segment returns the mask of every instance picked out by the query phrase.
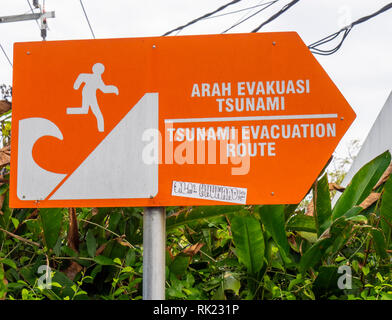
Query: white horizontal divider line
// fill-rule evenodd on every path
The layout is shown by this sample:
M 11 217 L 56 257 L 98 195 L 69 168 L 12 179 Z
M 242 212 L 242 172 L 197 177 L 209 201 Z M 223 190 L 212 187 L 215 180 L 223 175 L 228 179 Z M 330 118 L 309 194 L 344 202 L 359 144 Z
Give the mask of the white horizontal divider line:
M 281 120 L 304 119 L 323 119 L 336 118 L 339 116 L 336 114 L 307 114 L 303 115 L 286 115 L 264 116 L 259 116 L 237 117 L 228 117 L 206 118 L 194 118 L 172 119 L 165 119 L 165 123 L 187 123 L 210 122 L 221 122 L 244 121 L 258 121 Z

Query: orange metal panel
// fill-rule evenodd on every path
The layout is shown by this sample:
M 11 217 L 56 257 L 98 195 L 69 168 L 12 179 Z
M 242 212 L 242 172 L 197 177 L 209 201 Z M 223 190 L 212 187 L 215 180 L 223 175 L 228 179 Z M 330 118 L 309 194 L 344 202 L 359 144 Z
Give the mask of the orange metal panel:
M 335 85 L 295 32 L 192 36 L 16 43 L 14 50 L 14 66 L 10 203 L 11 207 L 69 207 L 211 205 L 240 203 L 262 204 L 298 203 L 305 195 L 355 118 L 355 114 Z M 149 197 L 136 198 L 132 195 L 108 198 L 93 195 L 82 199 L 71 194 L 60 199 L 52 196 L 68 183 L 72 189 L 72 176 L 89 157 L 148 92 L 158 94 L 158 155 L 157 192 Z M 63 138 L 47 135 L 36 140 L 28 157 L 39 167 L 50 173 L 57 174 L 59 183 L 42 193 L 42 198 L 24 199 L 17 191 L 17 184 L 33 179 L 26 170 L 22 174 L 18 164 L 28 160 L 18 156 L 24 136 L 19 138 L 21 121 L 34 118 L 45 119 L 56 125 Z M 104 121 L 104 130 L 99 130 L 99 116 L 94 110 L 94 98 L 86 102 L 87 110 L 78 114 L 68 113 L 67 108 L 82 107 L 82 99 L 90 99 L 83 89 L 99 80 L 118 89 L 96 85 L 95 98 Z M 81 177 L 104 176 L 110 180 L 110 172 L 121 174 L 122 167 L 113 167 L 108 159 L 122 155 L 112 154 L 102 160 L 102 167 L 95 165 L 90 167 L 97 172 L 78 173 Z M 91 68 L 98 63 L 106 68 L 99 78 Z M 98 178 L 88 179 L 92 190 L 103 181 Z M 133 139 L 142 140 L 141 136 L 135 136 L 119 148 L 131 148 Z M 152 135 L 144 142 L 146 152 L 150 150 Z M 140 150 L 135 150 L 135 157 L 142 157 Z M 122 181 L 107 186 L 117 188 Z

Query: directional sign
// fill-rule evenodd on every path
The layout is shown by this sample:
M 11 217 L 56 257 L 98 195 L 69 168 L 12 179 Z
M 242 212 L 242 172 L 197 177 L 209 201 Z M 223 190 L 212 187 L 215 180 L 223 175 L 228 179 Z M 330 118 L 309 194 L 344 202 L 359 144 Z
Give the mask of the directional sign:
M 281 33 L 219 35 L 17 43 L 14 50 L 11 180 L 10 205 L 14 207 L 172 206 L 179 205 L 258 204 L 298 203 L 309 189 L 354 119 L 355 114 L 342 95 L 296 33 Z

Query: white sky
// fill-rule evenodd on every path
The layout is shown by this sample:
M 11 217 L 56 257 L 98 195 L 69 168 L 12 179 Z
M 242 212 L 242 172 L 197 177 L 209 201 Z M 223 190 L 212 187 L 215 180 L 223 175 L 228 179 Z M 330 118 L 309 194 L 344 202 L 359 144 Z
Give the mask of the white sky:
M 392 89 L 392 9 L 354 28 L 339 51 L 331 56 L 315 56 L 340 90 L 357 114 L 357 118 L 341 142 L 337 150 L 338 156 L 344 156 L 348 142 L 352 139 L 359 139 L 363 141 Z M 232 0 L 145 0 L 141 1 L 131 0 L 83 0 L 84 5 L 90 19 L 96 38 L 114 38 L 159 36 L 174 28 L 215 9 Z M 302 0 L 273 22 L 261 29 L 260 32 L 284 31 L 296 31 L 307 45 L 338 30 L 356 19 L 374 12 L 390 2 L 382 0 Z M 49 28 L 47 40 L 91 39 L 92 37 L 83 13 L 79 0 L 45 0 L 46 11 L 56 11 L 56 18 L 48 20 Z M 0 24 L 0 43 L 12 60 L 14 42 L 41 41 L 40 32 L 35 21 Z M 243 17 L 258 10 L 251 10 L 202 21 L 184 30 L 179 34 L 209 34 L 220 33 Z M 271 7 L 229 32 L 248 33 L 290 1 L 281 0 Z M 0 0 L 0 16 L 29 13 L 30 9 L 26 0 Z M 12 84 L 12 70 L 2 52 L 0 52 L 0 83 Z M 220 13 L 230 12 L 259 4 L 268 0 L 243 0 Z

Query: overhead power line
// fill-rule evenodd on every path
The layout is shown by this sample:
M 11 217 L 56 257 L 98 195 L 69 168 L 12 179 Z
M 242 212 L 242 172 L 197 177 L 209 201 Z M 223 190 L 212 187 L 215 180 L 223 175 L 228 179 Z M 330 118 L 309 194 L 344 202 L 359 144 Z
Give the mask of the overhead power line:
M 91 25 L 86 11 L 83 4 L 82 0 L 80 0 L 80 3 L 85 17 L 89 27 L 92 35 L 95 40 L 95 35 L 94 33 Z
M 371 14 L 363 17 L 355 21 L 349 25 L 330 35 L 320 40 L 315 42 L 308 46 L 312 53 L 323 55 L 329 55 L 338 51 L 354 26 L 358 25 L 367 21 L 392 8 L 392 2 Z M 228 3 L 212 12 L 206 14 L 183 25 L 165 33 L 163 36 L 171 34 L 172 32 L 179 31 L 203 19 L 208 19 L 251 9 L 260 6 L 265 6 L 253 14 L 239 21 L 221 33 L 225 33 L 240 24 L 248 20 L 254 16 L 279 0 L 272 1 L 255 6 L 234 11 L 214 16 L 214 14 L 242 0 L 235 0 Z M 252 31 L 252 33 L 258 32 L 262 27 L 276 19 L 300 1 L 301 0 L 293 0 L 287 4 Z M 340 42 L 333 48 L 328 50 L 319 49 L 319 47 L 337 38 L 342 35 Z
M 265 6 L 255 13 L 248 17 L 240 21 L 221 33 L 225 33 L 233 28 L 238 25 L 248 20 L 260 12 L 264 10 L 279 0 L 275 0 L 255 6 L 235 11 L 215 16 L 213 15 L 223 10 L 229 6 L 237 3 L 242 0 L 234 0 L 226 4 L 213 11 L 208 13 L 185 24 L 169 31 L 161 36 L 166 36 L 176 31 L 180 31 L 185 28 L 199 21 L 212 18 L 221 16 L 246 10 L 251 9 L 258 6 Z M 260 25 L 255 29 L 251 32 L 256 32 L 264 26 L 277 18 L 289 9 L 301 0 L 294 0 L 284 6 L 281 10 L 276 13 Z
M 276 19 L 285 12 L 301 0 L 294 0 L 289 3 L 285 5 L 282 9 L 273 15 L 264 22 L 258 26 L 258 27 L 253 30 L 252 29 L 252 33 L 258 32 L 262 27 Z
M 350 28 L 346 29 L 343 29 L 320 40 L 308 46 L 308 47 L 312 53 L 322 55 L 330 55 L 338 51 L 342 45 L 344 41 L 352 29 Z M 332 49 L 326 50 L 318 49 L 317 47 L 329 42 L 333 40 L 338 37 L 338 36 L 343 33 L 343 36 L 339 44 Z
M 367 21 L 388 10 L 392 8 L 392 3 L 389 3 L 377 11 L 372 14 L 363 17 L 355 21 L 349 25 L 330 35 L 320 40 L 315 42 L 308 46 L 312 53 L 322 55 L 330 55 L 338 51 L 342 45 L 348 35 L 354 26 L 358 25 Z M 324 44 L 330 42 L 335 39 L 339 37 L 342 33 L 343 35 L 340 41 L 334 48 L 325 50 L 317 48 Z
M 26 0 L 29 6 L 32 13 L 34 13 L 34 10 L 29 1 L 30 0 Z M 37 20 L 35 20 L 37 25 L 40 30 L 41 30 L 40 26 Z
M 264 3 L 260 3 L 260 4 L 245 8 L 229 12 L 213 16 L 211 16 L 204 18 L 204 20 L 216 18 L 224 16 L 241 12 L 246 11 L 263 6 L 279 1 L 280 0 L 273 0 L 275 1 L 271 1 Z
M 258 6 L 264 6 L 264 7 L 247 17 L 241 20 L 233 25 L 229 28 L 222 32 L 223 33 L 225 33 L 237 26 L 243 23 L 256 15 L 261 12 L 265 10 L 269 7 L 276 3 L 276 2 L 280 0 L 276 0 L 268 2 L 267 2 L 260 5 Z
M 254 13 L 256 11 L 251 12 L 247 11 L 244 15 L 240 16 L 242 17 L 238 19 L 235 23 L 237 23 L 242 20 L 246 18 L 248 16 Z M 265 5 L 263 3 L 266 1 L 264 0 L 260 0 L 258 3 L 258 5 L 263 5 L 261 6 Z
M 180 31 L 185 28 L 197 22 L 213 15 L 218 12 L 219 12 L 232 5 L 241 1 L 243 0 L 234 0 L 222 6 L 215 10 L 204 15 L 189 22 L 184 25 L 178 27 L 169 31 L 162 35 L 163 36 L 167 36 L 176 31 Z
M 0 43 L 0 47 L 3 53 L 8 61 L 9 65 L 10 63 L 11 68 L 13 68 L 13 65 L 11 61 L 6 52 L 1 44 Z

